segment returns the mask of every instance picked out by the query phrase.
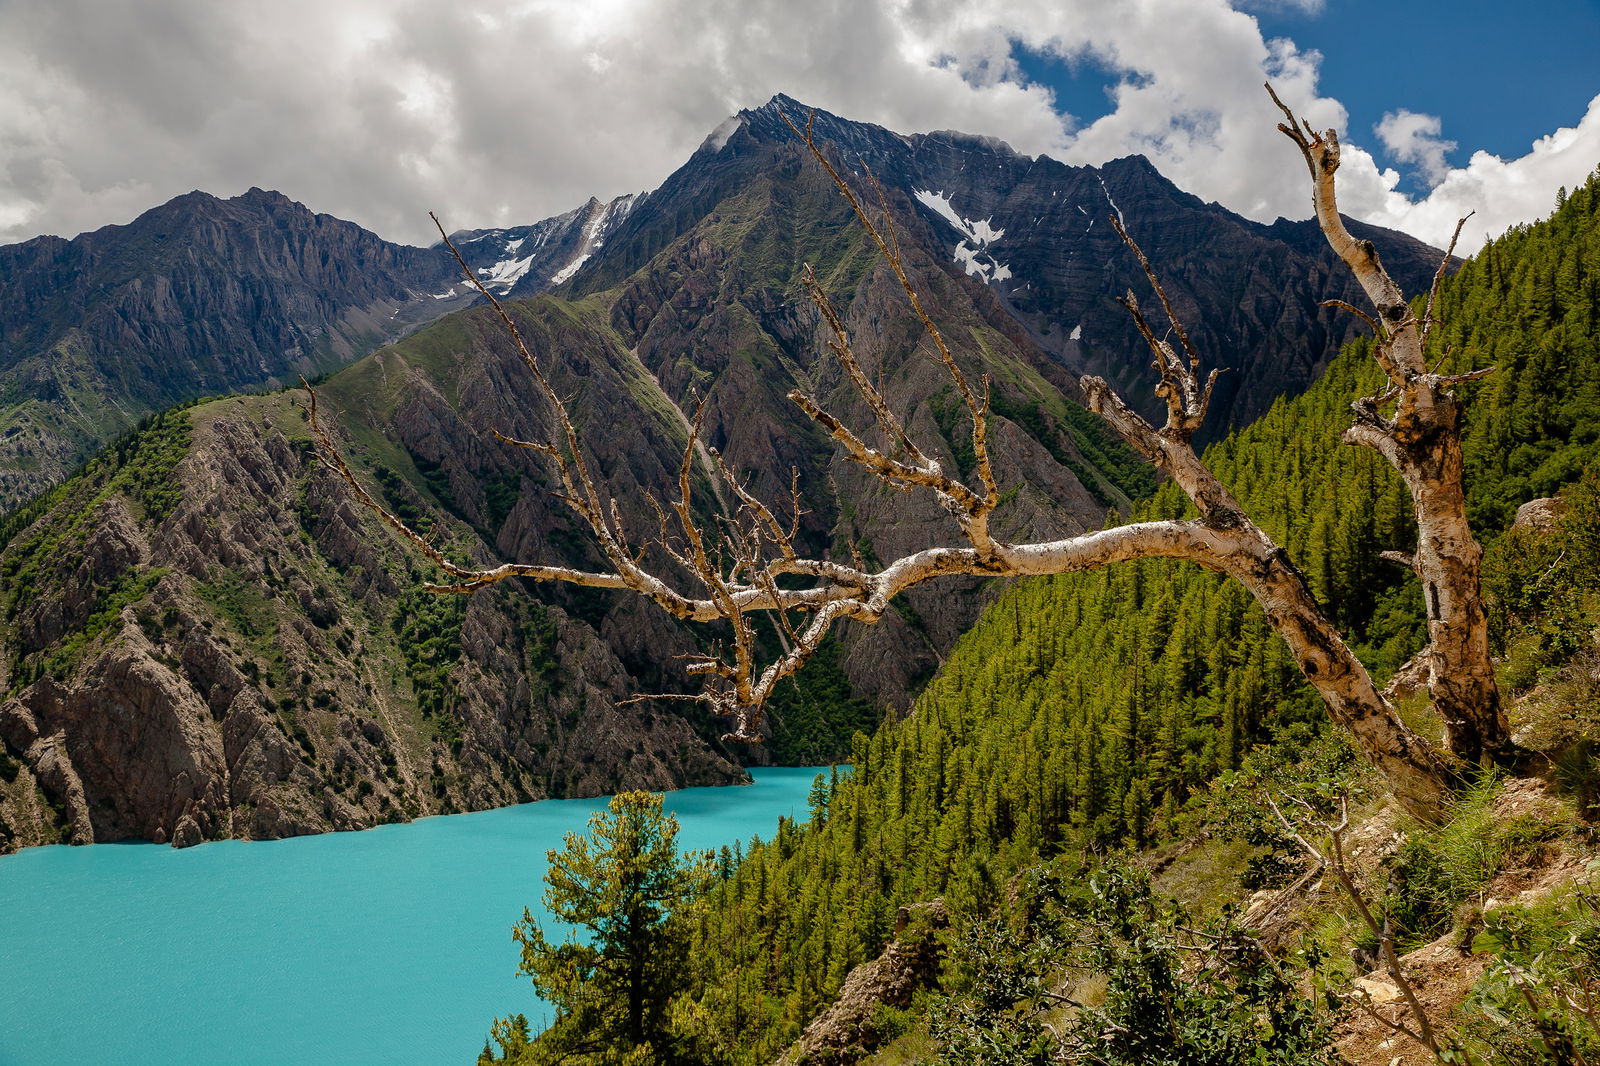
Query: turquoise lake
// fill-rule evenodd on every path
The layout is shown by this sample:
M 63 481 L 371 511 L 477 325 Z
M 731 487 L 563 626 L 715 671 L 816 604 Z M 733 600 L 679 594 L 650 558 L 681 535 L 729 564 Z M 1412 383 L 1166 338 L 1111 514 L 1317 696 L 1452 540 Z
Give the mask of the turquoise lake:
M 71 1062 L 164 1066 L 184 1064 L 472 1066 L 494 1017 L 524 1012 L 538 1028 L 548 1020 L 528 981 L 515 975 L 519 959 L 510 931 L 526 905 L 539 914 L 546 852 L 606 805 L 604 799 L 550 801 L 368 830 L 267 842 L 217 842 L 181 850 L 146 843 L 34 848 L 0 859 L 0 1066 L 55 1066 Z M 753 770 L 754 785 L 668 792 L 665 805 L 681 820 L 680 848 L 710 848 L 773 834 L 780 816 L 807 817 L 806 797 L 818 767 Z

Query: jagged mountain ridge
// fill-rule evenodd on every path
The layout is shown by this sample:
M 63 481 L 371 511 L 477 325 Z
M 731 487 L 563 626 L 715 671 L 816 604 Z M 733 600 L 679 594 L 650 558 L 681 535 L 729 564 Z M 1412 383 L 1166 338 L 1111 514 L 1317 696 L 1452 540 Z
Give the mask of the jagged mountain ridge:
M 1359 329 L 1353 317 L 1319 305 L 1334 297 L 1361 305 L 1360 291 L 1310 220 L 1261 225 L 1181 191 L 1140 155 L 1119 159 L 1097 168 L 1020 155 L 995 138 L 946 131 L 908 136 L 827 113 L 780 94 L 760 108 L 739 112 L 702 145 L 693 160 L 652 194 L 651 211 L 635 213 L 615 229 L 610 260 L 592 264 L 573 282 L 580 292 L 610 287 L 673 237 L 772 148 L 797 140 L 784 117 L 812 130 L 859 183 L 863 162 L 897 206 L 917 219 L 903 230 L 952 268 L 984 282 L 1005 308 L 1072 372 L 1103 375 L 1135 406 L 1151 416 L 1156 412 L 1149 358 L 1115 298 L 1131 288 L 1144 299 L 1149 286 L 1107 220 L 1116 211 L 1153 261 L 1204 356 L 1229 371 L 1220 379 L 1207 432 L 1214 436 L 1261 415 L 1278 395 L 1299 393 Z M 1352 232 L 1375 243 L 1388 269 L 1408 291 L 1426 290 L 1441 253 L 1405 235 L 1350 221 Z
M 457 231 L 449 237 L 485 286 L 498 296 L 527 297 L 567 281 L 603 246 L 606 239 L 649 194 L 627 194 L 604 203 L 592 197 L 581 207 L 527 226 Z M 465 281 L 455 289 L 466 292 Z
M 444 247 L 418 248 L 388 242 L 350 222 L 314 212 L 278 193 L 254 188 L 229 200 L 194 191 L 146 212 L 127 225 L 107 226 L 69 240 L 48 235 L 0 249 L 0 509 L 9 508 L 60 480 L 72 467 L 152 412 L 203 395 L 276 388 L 341 367 L 422 324 L 482 299 Z M 463 257 L 495 292 L 531 295 L 558 282 L 599 245 L 637 197 L 623 197 L 608 204 L 592 202 L 554 218 L 509 230 L 458 233 Z
M 108 226 L 70 240 L 49 235 L 0 249 L 0 504 L 9 507 L 56 482 L 78 462 L 151 412 L 197 396 L 292 383 L 296 374 L 315 376 L 351 360 L 448 308 L 434 296 L 458 268 L 440 251 L 391 244 L 351 223 L 315 213 L 277 193 L 255 189 L 225 201 L 201 192 L 186 193 L 122 226 Z

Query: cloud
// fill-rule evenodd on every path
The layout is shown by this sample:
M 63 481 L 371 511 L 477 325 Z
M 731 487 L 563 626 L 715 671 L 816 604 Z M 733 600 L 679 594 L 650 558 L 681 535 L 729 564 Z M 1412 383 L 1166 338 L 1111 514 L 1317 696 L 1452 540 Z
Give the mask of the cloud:
M 1391 156 L 1400 163 L 1414 165 L 1431 189 L 1447 178 L 1451 168 L 1445 156 L 1457 147 L 1457 142 L 1441 138 L 1442 124 L 1440 117 L 1402 109 L 1385 113 L 1382 119 L 1374 128 L 1374 132 Z
M 1264 40 L 1254 17 L 1220 0 L 1118 0 L 1113 18 L 1099 0 L 825 0 L 803 6 L 783 0 L 514 0 L 490 7 L 419 0 L 283 0 L 262 10 L 198 0 L 55 0 L 49 4 L 0 5 L 0 242 L 127 221 L 141 210 L 195 187 L 226 196 L 260 184 L 403 241 L 429 242 L 428 210 L 438 210 L 452 228 L 529 222 L 601 197 L 655 187 L 730 113 L 783 92 L 838 113 L 905 132 L 952 128 L 995 135 L 1026 152 L 1087 164 L 1141 151 L 1184 189 L 1263 221 L 1309 213 L 1303 172 L 1260 85 L 1267 76 L 1312 123 L 1345 130 L 1346 110 L 1317 90 L 1319 56 L 1284 40 Z M 1593 110 L 1568 140 L 1542 142 L 1522 161 L 1474 157 L 1416 204 L 1395 191 L 1399 178 L 1353 146 L 1347 156 L 1345 206 L 1438 242 L 1436 218 L 1480 195 L 1500 198 L 1479 208 L 1489 225 L 1552 200 L 1555 184 L 1578 184 L 1595 158 Z M 1083 126 L 1058 113 L 1048 88 L 1022 82 L 1012 57 L 1015 44 L 1120 73 L 1112 112 Z M 1429 165 L 1439 132 L 1417 127 L 1412 165 Z
M 1470 253 L 1510 227 L 1546 216 L 1554 207 L 1557 188 L 1581 186 L 1600 161 L 1600 98 L 1597 94 L 1576 126 L 1563 127 L 1533 143 L 1528 153 L 1509 161 L 1483 151 L 1474 152 L 1464 167 L 1449 170 L 1425 199 L 1413 200 L 1396 191 L 1399 176 L 1392 170 L 1379 171 L 1371 156 L 1358 150 L 1347 154 L 1347 165 L 1341 168 L 1341 205 L 1350 213 L 1374 223 L 1404 230 L 1440 247 L 1447 244 L 1458 220 L 1472 214 L 1462 234 L 1459 250 Z
M 1233 6 L 1241 11 L 1267 13 L 1275 13 L 1291 11 L 1313 16 L 1321 14 L 1326 6 L 1325 0 L 1234 0 Z

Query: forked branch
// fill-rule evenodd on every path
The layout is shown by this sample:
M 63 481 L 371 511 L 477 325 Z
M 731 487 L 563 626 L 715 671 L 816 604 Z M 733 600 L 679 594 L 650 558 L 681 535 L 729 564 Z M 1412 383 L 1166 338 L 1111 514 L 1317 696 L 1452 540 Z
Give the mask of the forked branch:
M 1348 796 L 1339 795 L 1339 817 L 1336 822 L 1319 819 L 1309 804 L 1294 795 L 1289 797 L 1303 812 L 1297 819 L 1290 819 L 1276 800 L 1267 796 L 1267 803 L 1282 828 L 1320 868 L 1331 874 L 1354 908 L 1361 923 L 1378 945 L 1383 971 L 1400 994 L 1407 1018 L 1381 1011 L 1370 995 L 1359 987 L 1342 998 L 1397 1035 L 1403 1035 L 1423 1047 L 1440 1062 L 1473 1063 L 1465 1049 L 1437 1031 L 1397 951 L 1391 918 L 1386 909 L 1380 912 L 1368 901 L 1352 866 L 1345 839 L 1350 827 Z M 1326 838 L 1327 844 L 1321 848 L 1312 842 L 1310 834 Z
M 989 520 L 1001 500 L 990 450 L 988 385 L 975 389 L 910 279 L 886 194 L 868 172 L 880 212 L 877 219 L 816 142 L 810 120 L 804 129 L 789 125 L 833 181 L 896 280 L 969 415 L 977 485 L 965 484 L 922 447 L 861 363 L 839 311 L 809 265 L 801 278 L 826 330 L 824 340 L 871 414 L 882 445 L 867 440 L 802 389 L 790 398 L 836 442 L 844 460 L 860 464 L 889 486 L 928 493 L 953 519 L 960 538 L 951 545 L 925 547 L 874 570 L 857 557 L 849 563 L 800 555 L 793 540 L 799 515 L 798 487 L 790 485 L 794 516 L 788 526 L 712 451 L 709 474 L 729 487 L 735 508 L 708 521 L 691 496 L 703 408 L 692 419 L 672 500 L 650 500 L 659 528 L 656 539 L 631 545 L 616 504 L 596 485 L 572 416 L 506 307 L 458 260 L 503 323 L 555 423 L 554 441 L 501 440 L 538 452 L 557 469 L 563 501 L 591 528 L 607 569 L 594 571 L 520 563 L 476 570 L 458 565 L 380 504 L 360 485 L 320 420 L 314 392 L 309 403 L 313 432 L 359 499 L 453 580 L 429 587 L 438 592 L 465 593 L 513 576 L 629 590 L 645 595 L 680 620 L 726 622 L 730 651 L 693 657 L 688 671 L 708 682 L 699 695 L 669 697 L 702 701 L 732 718 L 731 739 L 752 739 L 776 684 L 802 667 L 841 618 L 872 624 L 882 619 L 896 596 L 936 578 L 956 575 L 1006 577 L 1067 573 L 1140 558 L 1162 557 L 1190 561 L 1237 579 L 1256 597 L 1338 722 L 1346 726 L 1407 808 L 1426 818 L 1442 812 L 1448 772 L 1437 753 L 1404 725 L 1320 609 L 1302 575 L 1197 456 L 1190 441 L 1206 415 L 1218 372 L 1201 377 L 1201 358 L 1148 259 L 1120 225 L 1116 226 L 1149 280 L 1179 343 L 1176 349 L 1158 334 L 1131 293 L 1124 302 L 1153 356 L 1169 417 L 1159 431 L 1136 413 L 1100 378 L 1082 379 L 1090 406 L 1172 478 L 1195 503 L 1200 517 L 1191 520 L 1142 522 L 1041 543 L 1010 544 L 994 535 Z M 762 666 L 752 611 L 775 611 L 784 653 Z

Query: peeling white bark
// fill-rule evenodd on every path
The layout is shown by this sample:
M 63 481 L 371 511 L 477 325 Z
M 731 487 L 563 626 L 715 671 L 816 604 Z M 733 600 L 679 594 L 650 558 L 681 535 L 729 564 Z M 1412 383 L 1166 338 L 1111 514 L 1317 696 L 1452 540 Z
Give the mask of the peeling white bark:
M 1409 563 L 1421 579 L 1426 603 L 1429 643 L 1425 652 L 1431 667 L 1430 699 L 1444 723 L 1446 748 L 1468 764 L 1484 764 L 1504 754 L 1512 743 L 1494 675 L 1480 576 L 1482 550 L 1472 534 L 1466 515 L 1460 435 L 1461 405 L 1449 389 L 1493 371 L 1491 367 L 1456 377 L 1433 373 L 1427 367 L 1425 341 L 1433 323 L 1432 310 L 1445 263 L 1436 275 L 1422 322 L 1418 321 L 1403 293 L 1383 267 L 1372 243 L 1354 239 L 1338 213 L 1334 178 L 1341 158 L 1335 131 L 1315 132 L 1272 95 L 1288 121 L 1279 127 L 1299 148 L 1311 174 L 1316 218 L 1330 245 L 1347 265 L 1378 313 L 1375 356 L 1391 383 L 1385 394 L 1355 402 L 1355 424 L 1343 435 L 1346 442 L 1374 449 L 1399 472 L 1410 493 L 1418 526 L 1418 546 Z M 1386 417 L 1380 411 L 1393 403 L 1393 415 Z

